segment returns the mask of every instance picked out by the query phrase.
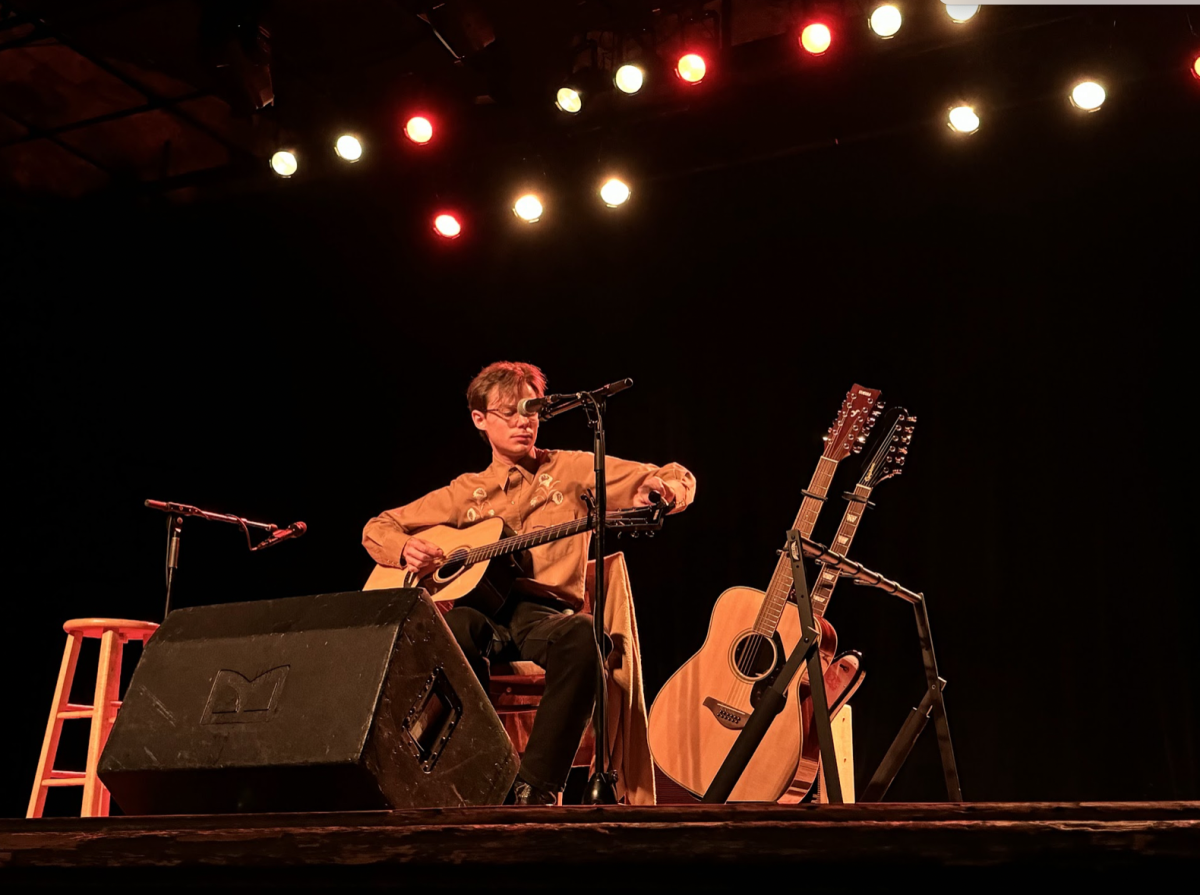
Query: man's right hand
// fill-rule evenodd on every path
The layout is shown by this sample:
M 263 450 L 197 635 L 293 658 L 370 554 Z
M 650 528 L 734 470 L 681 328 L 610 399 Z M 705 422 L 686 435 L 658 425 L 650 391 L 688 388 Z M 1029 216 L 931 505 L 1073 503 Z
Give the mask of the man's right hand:
M 418 579 L 422 578 L 436 567 L 444 557 L 443 551 L 435 543 L 416 537 L 412 537 L 406 543 L 402 553 L 405 570 L 415 575 Z

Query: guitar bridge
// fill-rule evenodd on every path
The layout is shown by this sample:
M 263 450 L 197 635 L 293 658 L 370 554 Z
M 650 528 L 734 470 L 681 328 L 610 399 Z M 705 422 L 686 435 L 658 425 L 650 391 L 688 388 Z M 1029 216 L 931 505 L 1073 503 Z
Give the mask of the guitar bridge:
M 711 711 L 716 719 L 723 727 L 733 730 L 740 730 L 744 728 L 750 713 L 735 708 L 712 697 L 706 697 L 702 704 Z

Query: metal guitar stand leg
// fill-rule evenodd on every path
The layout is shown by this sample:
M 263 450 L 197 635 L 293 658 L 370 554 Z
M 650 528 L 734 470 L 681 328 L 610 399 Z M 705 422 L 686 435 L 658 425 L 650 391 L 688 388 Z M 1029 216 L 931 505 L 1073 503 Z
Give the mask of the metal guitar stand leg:
M 939 676 L 930 631 L 926 604 L 922 594 L 913 604 L 915 617 L 927 684 L 925 693 L 919 705 L 910 712 L 862 795 L 860 801 L 869 802 L 881 801 L 926 725 L 931 714 L 934 720 L 947 793 L 950 801 L 962 802 L 962 794 L 948 724 L 943 696 L 946 681 Z
M 786 549 L 791 560 L 796 600 L 800 610 L 802 637 L 773 683 L 763 694 L 702 799 L 703 803 L 722 803 L 726 802 L 775 717 L 784 707 L 788 687 L 802 664 L 806 663 L 822 762 L 828 768 L 837 768 L 837 764 L 828 704 L 819 652 L 819 635 L 804 572 L 799 532 L 788 530 Z M 829 803 L 842 803 L 843 799 L 839 773 L 826 773 L 826 792 Z

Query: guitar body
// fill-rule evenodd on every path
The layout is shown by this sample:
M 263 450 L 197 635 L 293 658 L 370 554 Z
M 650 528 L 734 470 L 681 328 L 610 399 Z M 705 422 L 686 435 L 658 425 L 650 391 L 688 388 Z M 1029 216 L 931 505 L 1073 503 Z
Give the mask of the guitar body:
M 797 803 L 805 799 L 820 775 L 820 745 L 815 726 L 815 719 L 810 689 L 806 678 L 800 689 L 802 737 L 801 755 L 795 779 L 779 802 L 786 804 Z M 826 664 L 825 639 L 822 639 L 822 656 L 826 696 L 832 720 L 862 684 L 865 674 L 861 667 L 861 655 L 852 651 L 836 657 Z M 822 619 L 824 625 L 829 624 Z
M 408 587 L 423 587 L 435 603 L 449 602 L 474 608 L 493 616 L 504 603 L 516 578 L 523 575 L 523 567 L 518 554 L 467 564 L 455 561 L 455 555 L 494 544 L 507 534 L 502 518 L 494 517 L 482 520 L 466 528 L 459 529 L 448 526 L 437 526 L 421 531 L 419 536 L 441 548 L 447 559 L 443 564 L 418 580 L 402 569 L 377 565 L 362 590 Z
M 704 646 L 667 681 L 652 705 L 648 721 L 648 738 L 653 759 L 663 774 L 694 795 L 702 797 L 719 770 L 762 693 L 768 688 L 800 639 L 801 631 L 797 606 L 787 603 L 770 646 L 760 640 L 751 675 L 740 673 L 737 663 L 746 668 L 746 653 L 755 649 L 754 625 L 765 596 L 763 591 L 739 587 L 724 591 L 714 607 Z M 788 686 L 786 704 L 774 720 L 730 796 L 730 801 L 776 802 L 794 782 L 801 755 L 800 679 Z

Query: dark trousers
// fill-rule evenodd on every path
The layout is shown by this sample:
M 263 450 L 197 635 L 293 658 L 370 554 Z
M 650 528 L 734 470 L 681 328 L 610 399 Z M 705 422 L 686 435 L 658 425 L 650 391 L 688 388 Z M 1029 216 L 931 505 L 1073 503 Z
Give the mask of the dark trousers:
M 486 690 L 489 680 L 489 659 L 501 662 L 520 660 L 533 661 L 546 670 L 545 687 L 519 771 L 520 778 L 538 788 L 553 792 L 562 791 L 585 729 L 593 714 L 600 660 L 590 615 L 570 612 L 542 600 L 513 594 L 494 619 L 470 607 L 456 606 L 444 618 Z

